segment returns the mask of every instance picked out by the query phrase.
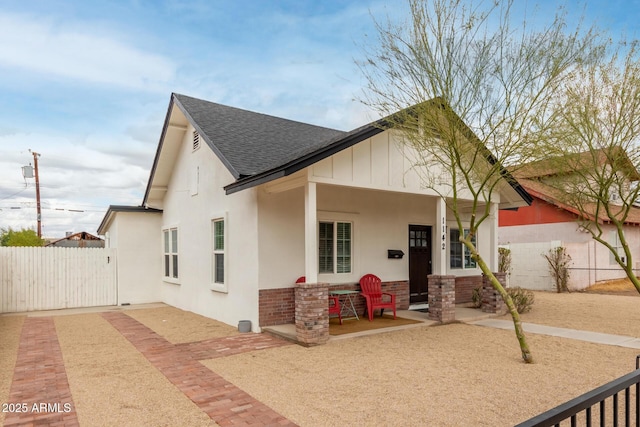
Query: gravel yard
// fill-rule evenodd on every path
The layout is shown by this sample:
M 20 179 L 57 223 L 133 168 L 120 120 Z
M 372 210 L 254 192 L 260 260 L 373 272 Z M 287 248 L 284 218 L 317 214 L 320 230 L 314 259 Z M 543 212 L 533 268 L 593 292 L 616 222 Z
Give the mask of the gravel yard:
M 309 348 L 293 345 L 246 352 L 202 361 L 203 365 L 290 420 L 302 426 L 388 425 L 489 426 L 510 426 L 633 370 L 638 350 L 587 343 L 569 339 L 528 334 L 536 364 L 524 365 L 513 332 L 463 324 L 450 325 L 421 327 L 331 342 L 327 345 Z M 54 317 L 55 325 L 80 425 L 216 425 L 205 413 L 179 390 L 98 313 Z M 537 292 L 533 311 L 522 316 L 524 322 L 640 337 L 640 299 L 635 297 L 584 293 L 558 294 Z M 238 335 L 234 327 L 170 307 L 123 311 L 172 343 L 184 343 Z M 7 402 L 20 334 L 23 316 L 0 316 L 0 402 Z

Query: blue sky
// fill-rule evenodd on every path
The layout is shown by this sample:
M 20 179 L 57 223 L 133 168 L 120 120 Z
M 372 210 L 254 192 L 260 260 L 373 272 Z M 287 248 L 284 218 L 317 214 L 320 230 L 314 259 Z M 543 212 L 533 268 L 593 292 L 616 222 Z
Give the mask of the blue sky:
M 0 228 L 36 227 L 34 179 L 24 179 L 20 167 L 33 162 L 29 148 L 41 154 L 39 159 L 42 207 L 43 234 L 48 237 L 62 237 L 66 231 L 95 231 L 109 204 L 140 205 L 172 91 L 228 105 L 348 131 L 375 118 L 356 100 L 364 83 L 353 60 L 362 56 L 359 45 L 375 34 L 371 15 L 383 20 L 386 13 L 401 19 L 407 9 L 403 0 L 188 0 L 18 1 L 0 0 Z M 640 11 L 639 1 L 593 1 L 586 4 L 587 19 L 594 19 L 604 27 L 634 35 Z M 557 1 L 542 1 L 542 10 L 555 10 Z M 571 6 L 570 12 L 578 17 L 583 7 Z

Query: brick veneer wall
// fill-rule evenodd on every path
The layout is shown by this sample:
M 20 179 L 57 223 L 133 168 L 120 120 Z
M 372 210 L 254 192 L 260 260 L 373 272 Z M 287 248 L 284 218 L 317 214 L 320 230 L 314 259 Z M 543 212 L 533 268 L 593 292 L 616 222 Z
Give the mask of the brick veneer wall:
M 295 287 L 288 288 L 264 289 L 259 291 L 259 327 L 284 324 L 293 324 L 295 321 Z
M 399 310 L 408 310 L 410 303 L 410 290 L 408 281 L 395 281 L 391 282 L 382 282 L 382 291 L 391 293 L 396 295 L 396 308 Z
M 295 323 L 295 287 L 288 288 L 264 289 L 259 291 L 259 327 L 283 324 L 291 324 Z M 392 293 L 396 295 L 396 306 L 398 310 L 405 310 L 409 308 L 409 281 L 392 281 L 390 282 L 382 282 L 382 291 Z M 360 295 L 354 295 L 354 305 L 359 316 L 365 313 L 365 299 Z M 334 289 L 361 291 L 358 283 L 329 285 L 329 290 Z
M 429 306 L 428 319 L 444 323 L 454 322 L 455 318 L 455 306 L 456 302 L 455 291 L 455 276 L 428 275 L 428 298 Z
M 482 301 L 481 310 L 484 312 L 505 314 L 507 311 L 507 307 L 501 295 L 495 289 L 487 276 L 483 276 Z M 505 287 L 506 281 L 506 273 L 498 272 L 493 272 L 494 275 L 503 287 Z
M 315 283 L 311 284 L 303 283 L 299 283 L 295 285 L 295 299 L 296 303 L 295 314 L 295 321 L 297 341 L 302 344 L 308 346 L 318 345 L 326 343 L 329 337 L 328 293 L 328 285 L 325 283 Z
M 472 302 L 472 293 L 475 288 L 481 288 L 483 284 L 483 279 L 481 274 L 477 276 L 466 276 L 462 277 L 458 276 L 455 279 L 455 304 L 462 304 Z
M 387 292 L 396 295 L 396 306 L 397 310 L 405 310 L 409 308 L 409 281 L 392 281 L 390 282 L 382 282 L 382 292 Z M 354 296 L 354 305 L 357 313 L 360 316 L 364 315 L 366 306 L 364 297 L 358 294 Z M 360 291 L 360 287 L 359 283 L 355 283 L 351 284 L 329 285 L 329 292 L 333 289 L 339 289 Z

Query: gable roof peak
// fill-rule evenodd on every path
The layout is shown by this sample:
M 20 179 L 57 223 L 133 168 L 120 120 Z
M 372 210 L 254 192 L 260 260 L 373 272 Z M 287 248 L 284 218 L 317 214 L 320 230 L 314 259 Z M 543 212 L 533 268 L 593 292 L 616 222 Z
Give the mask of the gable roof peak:
M 236 179 L 257 174 L 289 162 L 302 153 L 320 148 L 322 144 L 345 133 L 337 130 L 224 105 L 180 94 L 172 93 L 172 99 L 210 147 L 227 166 Z

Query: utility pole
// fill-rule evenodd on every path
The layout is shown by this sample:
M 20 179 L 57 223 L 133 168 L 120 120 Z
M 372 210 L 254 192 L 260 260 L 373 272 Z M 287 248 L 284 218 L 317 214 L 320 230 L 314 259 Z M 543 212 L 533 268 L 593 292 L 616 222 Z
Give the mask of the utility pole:
M 37 221 L 37 234 L 40 239 L 42 237 L 41 226 L 41 210 L 40 195 L 39 182 L 38 161 L 38 157 L 41 155 L 33 150 L 34 166 L 35 173 L 36 195 Z

